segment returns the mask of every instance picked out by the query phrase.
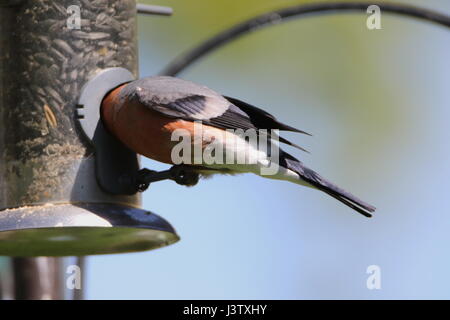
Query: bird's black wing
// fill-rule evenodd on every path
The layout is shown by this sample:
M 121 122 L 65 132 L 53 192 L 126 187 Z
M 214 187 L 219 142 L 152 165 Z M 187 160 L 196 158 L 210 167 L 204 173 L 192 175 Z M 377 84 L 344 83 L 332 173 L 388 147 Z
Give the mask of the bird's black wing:
M 137 101 L 152 110 L 166 116 L 191 121 L 200 121 L 204 124 L 223 129 L 241 129 L 245 130 L 252 129 L 275 129 L 305 133 L 302 131 L 278 122 L 275 117 L 261 109 L 257 108 L 239 100 L 233 98 L 225 97 L 206 87 L 198 85 L 192 82 L 172 77 L 150 77 L 131 82 L 122 89 L 120 95 L 121 99 L 137 99 Z M 279 141 L 303 150 L 302 148 L 279 136 Z
M 311 135 L 311 134 L 280 122 L 271 114 L 259 108 L 237 99 L 225 96 L 226 99 L 243 111 L 248 115 L 251 121 L 255 126 L 259 128 L 272 129 L 277 129 L 287 131 L 289 131 Z

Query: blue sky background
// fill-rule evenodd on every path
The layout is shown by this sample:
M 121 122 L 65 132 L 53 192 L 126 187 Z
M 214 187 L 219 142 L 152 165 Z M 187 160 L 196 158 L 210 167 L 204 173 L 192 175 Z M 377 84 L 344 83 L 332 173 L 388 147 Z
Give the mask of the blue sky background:
M 143 207 L 164 217 L 177 229 L 182 241 L 171 246 L 148 252 L 88 257 L 86 298 L 92 299 L 332 299 L 450 298 L 450 219 L 449 215 L 450 197 L 449 98 L 450 62 L 448 58 L 450 30 L 431 24 L 386 15 L 382 16 L 382 30 L 370 31 L 365 26 L 366 16 L 349 14 L 296 20 L 256 32 L 230 44 L 194 65 L 180 76 L 257 105 L 274 114 L 281 120 L 312 133 L 313 137 L 289 134 L 285 135 L 310 150 L 311 155 L 293 151 L 303 162 L 338 184 L 378 207 L 374 219 L 366 219 L 322 193 L 285 182 L 266 180 L 253 175 L 223 176 L 203 181 L 193 188 L 186 188 L 169 181 L 153 184 L 144 194 Z M 175 56 L 226 27 L 256 14 L 303 1 L 240 1 L 176 0 L 153 3 L 172 6 L 175 10 L 173 18 L 139 17 L 140 77 L 154 75 Z M 374 264 L 381 267 L 381 290 L 368 290 L 366 268 Z M 400 2 L 422 5 L 450 14 L 450 3 L 444 0 Z M 168 166 L 144 159 L 143 166 L 158 170 Z

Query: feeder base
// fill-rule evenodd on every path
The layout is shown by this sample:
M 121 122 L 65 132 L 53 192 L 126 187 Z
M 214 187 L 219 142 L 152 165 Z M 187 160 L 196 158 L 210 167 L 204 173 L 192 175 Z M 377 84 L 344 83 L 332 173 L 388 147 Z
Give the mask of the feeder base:
M 155 214 L 141 209 L 111 204 L 81 203 L 77 204 L 54 204 L 39 206 L 25 207 L 0 211 L 0 255 L 7 256 L 77 256 L 131 252 L 149 250 L 165 246 L 177 242 L 179 238 L 174 229 L 167 221 Z

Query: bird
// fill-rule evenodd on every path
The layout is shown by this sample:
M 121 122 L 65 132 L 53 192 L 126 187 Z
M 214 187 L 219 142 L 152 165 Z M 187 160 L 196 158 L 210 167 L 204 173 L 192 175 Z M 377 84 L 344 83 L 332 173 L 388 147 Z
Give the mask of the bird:
M 287 181 L 322 191 L 366 217 L 371 217 L 376 208 L 327 180 L 281 148 L 281 143 L 306 151 L 301 147 L 280 136 L 278 132 L 283 131 L 310 134 L 278 121 L 272 114 L 238 99 L 223 95 L 205 86 L 176 77 L 164 76 L 151 76 L 122 84 L 110 91 L 103 99 L 100 109 L 101 119 L 107 131 L 127 147 L 137 153 L 151 159 L 168 164 L 172 164 L 174 168 L 181 168 L 185 179 L 182 183 L 189 186 L 196 184 L 199 178 L 205 178 L 218 174 L 229 174 L 252 173 L 268 178 Z M 178 153 L 178 158 L 174 156 L 174 149 L 186 138 L 184 146 L 188 145 L 192 150 L 184 149 Z M 252 130 L 256 133 L 257 143 L 240 133 Z M 271 174 L 263 174 L 264 170 L 268 171 L 271 166 L 275 168 Z M 260 147 L 263 140 L 267 142 L 266 148 Z M 233 161 L 210 161 L 216 159 Z M 241 155 L 241 162 L 235 161 Z M 209 152 L 209 160 L 204 156 Z M 196 150 L 201 152 L 194 155 Z

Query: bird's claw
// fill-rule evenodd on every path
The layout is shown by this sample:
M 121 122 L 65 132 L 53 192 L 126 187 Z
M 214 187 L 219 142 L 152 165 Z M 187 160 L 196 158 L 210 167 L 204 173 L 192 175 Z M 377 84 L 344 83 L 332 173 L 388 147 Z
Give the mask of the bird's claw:
M 153 170 L 150 170 L 145 168 L 140 170 L 139 169 L 136 179 L 136 187 L 139 192 L 142 192 L 146 190 L 151 182 L 159 181 L 161 179 L 155 179 L 158 172 Z
M 199 180 L 199 174 L 190 169 L 189 167 L 181 165 L 174 165 L 170 170 L 172 176 L 171 179 L 175 181 L 178 184 L 186 186 L 193 186 L 197 184 Z

